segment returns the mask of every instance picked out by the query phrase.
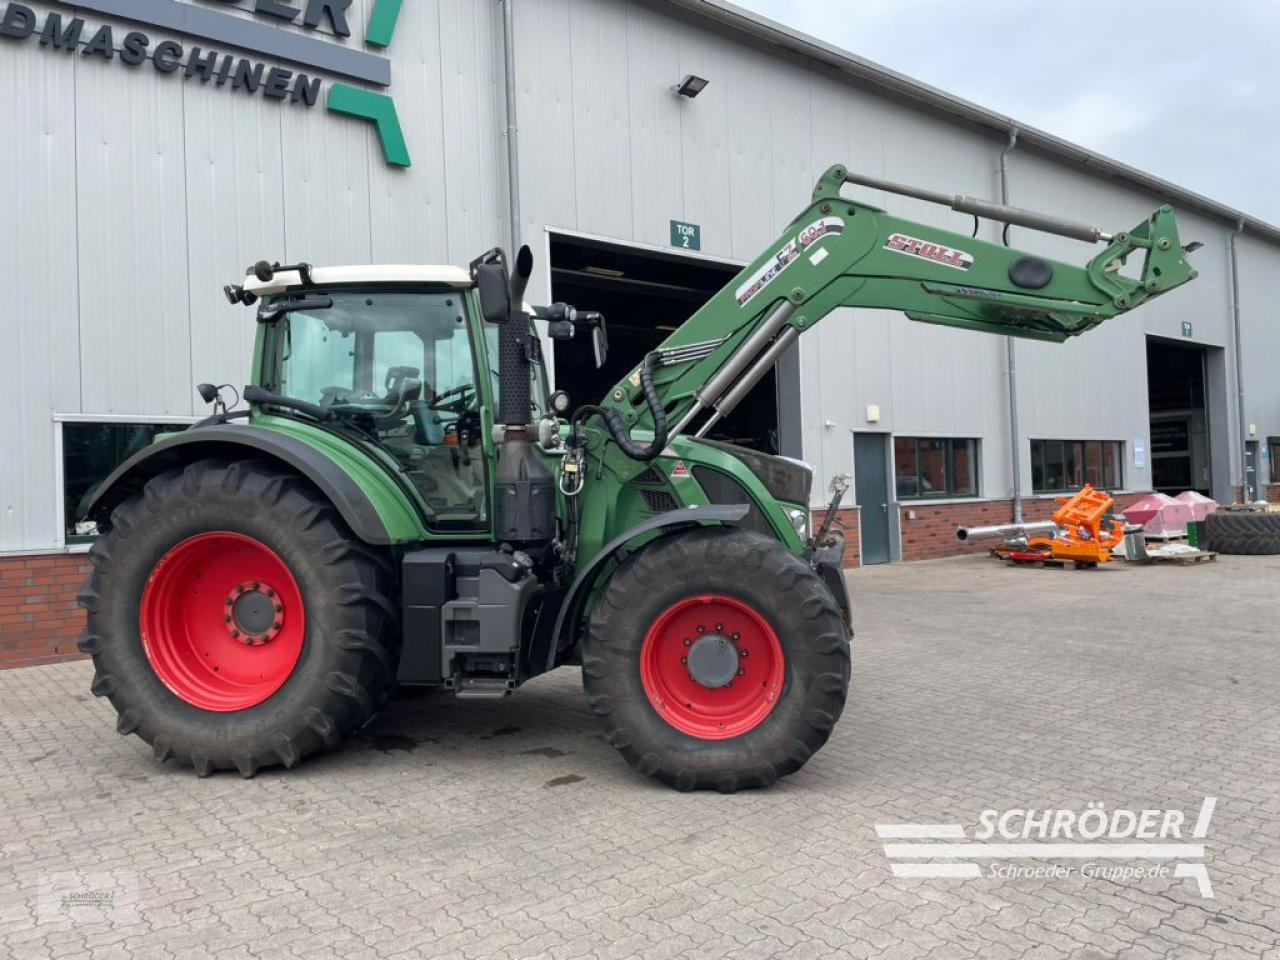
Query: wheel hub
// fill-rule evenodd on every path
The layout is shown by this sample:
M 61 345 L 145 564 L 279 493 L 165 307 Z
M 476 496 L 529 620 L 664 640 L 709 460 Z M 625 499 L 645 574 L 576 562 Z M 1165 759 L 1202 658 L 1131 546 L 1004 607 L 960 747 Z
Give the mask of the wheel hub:
M 718 689 L 730 685 L 739 670 L 739 654 L 731 639 L 719 633 L 704 633 L 690 646 L 687 658 L 687 665 L 690 677 L 696 682 L 709 689 Z
M 158 679 L 178 698 L 199 709 L 220 712 L 242 711 L 265 701 L 286 684 L 300 660 L 306 633 L 306 611 L 299 585 L 286 562 L 270 547 L 253 537 L 230 531 L 211 531 L 192 536 L 172 546 L 156 565 L 142 590 L 138 612 L 139 631 L 146 656 Z
M 273 588 L 259 581 L 238 584 L 230 593 L 225 602 L 228 612 L 224 617 L 224 623 L 233 639 L 245 644 L 254 646 L 263 645 L 276 637 L 283 626 L 284 607 Z
M 727 739 L 745 734 L 765 721 L 783 693 L 787 665 L 779 638 L 765 616 L 749 602 L 723 594 L 698 594 L 678 599 L 659 614 L 647 632 L 640 651 L 640 680 L 651 706 L 670 726 L 689 736 L 707 740 Z

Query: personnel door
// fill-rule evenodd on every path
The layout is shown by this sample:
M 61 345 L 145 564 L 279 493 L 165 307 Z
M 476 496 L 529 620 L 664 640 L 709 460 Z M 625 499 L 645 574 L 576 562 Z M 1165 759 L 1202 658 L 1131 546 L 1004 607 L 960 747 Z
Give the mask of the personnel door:
M 890 560 L 890 542 L 887 434 L 875 433 L 854 433 L 854 474 L 855 496 L 859 509 L 861 560 L 862 565 L 886 563 Z

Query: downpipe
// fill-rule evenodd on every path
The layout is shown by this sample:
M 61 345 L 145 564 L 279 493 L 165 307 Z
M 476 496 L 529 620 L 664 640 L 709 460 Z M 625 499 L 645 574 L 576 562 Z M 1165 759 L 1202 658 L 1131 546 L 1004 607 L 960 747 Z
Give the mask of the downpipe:
M 1012 489 L 1013 521 L 1020 524 L 1024 519 L 1021 475 L 1015 337 L 1005 336 L 1009 417 L 1009 439 Z M 1016 147 L 1018 139 L 1018 128 L 1009 130 L 1009 138 L 999 157 L 999 174 L 1001 203 L 1007 206 L 1009 201 L 1007 159 Z M 1007 237 L 1007 225 L 1002 234 Z
M 518 148 L 518 133 L 516 109 L 517 96 L 515 67 L 514 0 L 500 0 L 503 10 L 503 25 L 505 104 L 506 123 L 504 132 L 508 167 L 508 192 L 510 243 L 510 250 L 518 250 L 520 246 L 520 202 Z
M 1237 241 L 1244 231 L 1245 224 L 1242 219 L 1237 221 L 1236 229 L 1231 236 L 1229 247 L 1232 297 L 1233 333 L 1237 404 L 1238 432 L 1238 450 L 1241 485 L 1241 503 L 1247 503 L 1249 499 L 1248 482 L 1247 446 L 1243 371 Z

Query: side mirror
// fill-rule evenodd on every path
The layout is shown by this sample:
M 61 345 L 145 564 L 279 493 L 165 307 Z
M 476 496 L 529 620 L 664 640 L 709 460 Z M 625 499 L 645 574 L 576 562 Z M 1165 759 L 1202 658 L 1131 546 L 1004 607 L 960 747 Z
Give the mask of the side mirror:
M 607 335 L 604 318 L 602 317 L 591 327 L 592 337 L 592 343 L 596 369 L 601 369 L 606 361 L 608 349 Z
M 472 270 L 477 286 L 477 291 L 482 315 L 487 322 L 498 324 L 504 323 L 509 319 L 510 311 L 509 286 L 505 264 L 501 262 L 474 263 Z

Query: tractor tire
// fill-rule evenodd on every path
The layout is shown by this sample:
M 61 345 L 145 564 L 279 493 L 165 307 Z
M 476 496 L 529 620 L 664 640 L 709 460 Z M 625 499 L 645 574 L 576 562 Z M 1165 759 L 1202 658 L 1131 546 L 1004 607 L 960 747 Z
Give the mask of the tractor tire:
M 117 732 L 137 735 L 153 747 L 155 760 L 188 763 L 200 777 L 228 768 L 250 778 L 260 769 L 278 764 L 290 768 L 366 723 L 394 685 L 397 633 L 389 560 L 355 538 L 332 506 L 309 483 L 264 461 L 202 460 L 152 478 L 142 492 L 112 513 L 110 531 L 91 548 L 92 572 L 78 599 L 89 615 L 78 647 L 94 658 L 93 694 L 108 697 L 118 713 Z
M 711 527 L 662 537 L 628 557 L 609 580 L 591 614 L 583 650 L 583 681 L 590 708 L 602 721 L 608 740 L 632 767 L 681 790 L 712 789 L 727 793 L 770 785 L 801 767 L 827 740 L 845 704 L 850 676 L 849 632 L 841 610 L 816 571 L 775 541 L 755 532 L 725 527 Z
M 1280 514 L 1257 512 L 1233 511 L 1219 511 L 1207 515 L 1205 522 L 1206 549 L 1223 554 L 1248 555 L 1271 555 L 1280 554 Z

